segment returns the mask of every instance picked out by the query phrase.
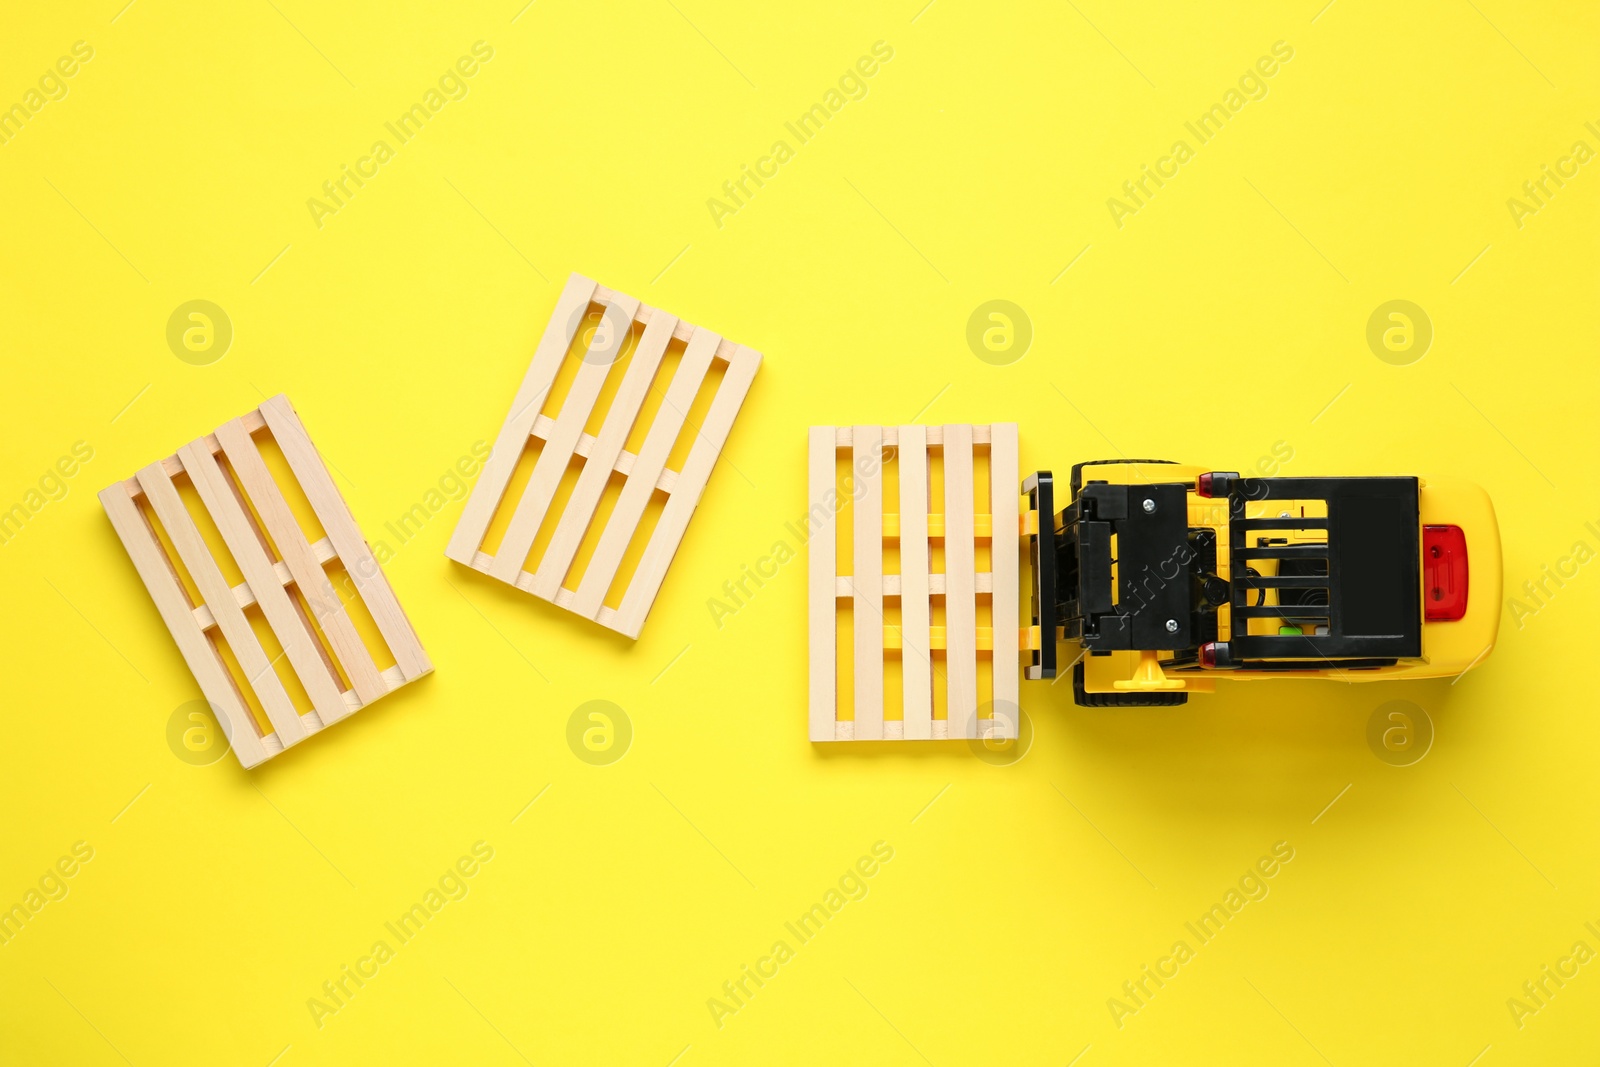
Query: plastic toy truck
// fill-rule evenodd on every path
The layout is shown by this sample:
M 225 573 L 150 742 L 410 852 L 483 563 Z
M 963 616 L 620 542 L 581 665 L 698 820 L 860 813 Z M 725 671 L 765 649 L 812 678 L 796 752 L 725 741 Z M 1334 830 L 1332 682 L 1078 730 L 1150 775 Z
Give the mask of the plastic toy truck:
M 1052 473 L 1039 470 L 1022 484 L 1034 514 L 1029 516 L 1033 620 L 1043 638 L 1032 652 L 1027 678 L 1054 678 L 1062 661 L 1073 670 L 1076 703 L 1091 708 L 1183 705 L 1191 692 L 1213 692 L 1217 679 L 1326 678 L 1348 682 L 1458 676 L 1482 660 L 1494 647 L 1499 616 L 1501 556 L 1497 521 L 1488 494 L 1472 483 L 1405 477 L 1250 477 L 1161 461 L 1123 459 L 1075 464 L 1065 504 L 1057 511 Z

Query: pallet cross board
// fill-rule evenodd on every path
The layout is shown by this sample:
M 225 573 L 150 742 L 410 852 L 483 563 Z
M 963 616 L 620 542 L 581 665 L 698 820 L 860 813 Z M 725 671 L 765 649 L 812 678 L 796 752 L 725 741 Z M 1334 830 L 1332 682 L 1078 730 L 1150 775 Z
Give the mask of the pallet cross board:
M 248 769 L 432 670 L 432 665 L 321 458 L 288 399 L 281 395 L 102 491 L 98 497 L 240 762 Z M 395 663 L 381 670 L 327 575 L 326 566 L 341 564 Z M 269 434 L 326 536 L 310 542 L 254 438 Z M 244 582 L 231 585 L 175 482 L 186 477 Z M 276 663 L 255 633 L 248 612 L 258 610 L 282 651 Z M 279 671 L 290 671 L 312 706 L 299 712 Z M 252 696 L 273 728 L 260 729 L 249 705 Z M 198 594 L 198 603 L 179 576 L 186 573 Z M 224 648 L 239 670 L 230 669 Z
M 1016 424 L 987 425 L 811 427 L 809 442 L 808 522 L 814 531 L 808 542 L 810 692 L 809 731 L 811 741 L 860 740 L 1015 739 L 1018 731 L 1021 649 L 1033 642 L 1019 625 L 1022 514 L 1018 482 L 1018 440 Z M 898 718 L 885 705 L 885 664 L 899 658 L 902 691 Z M 840 574 L 836 528 L 848 497 L 851 574 Z M 850 655 L 850 717 L 840 717 L 841 651 Z M 933 511 L 931 468 L 936 457 L 943 465 L 943 504 Z M 852 636 L 848 649 L 840 648 L 840 606 L 849 607 Z M 976 499 L 975 472 L 986 462 L 988 493 L 983 503 Z M 980 687 L 980 652 L 992 659 L 991 685 Z M 898 546 L 898 573 L 885 573 L 886 544 Z M 896 470 L 897 498 L 885 499 L 885 467 Z M 978 570 L 978 542 L 989 541 L 989 570 Z M 978 626 L 980 597 L 988 599 L 990 626 Z M 840 457 L 848 459 L 849 473 L 841 486 L 838 471 Z M 936 693 L 944 697 L 945 718 L 935 717 Z M 943 555 L 943 570 L 934 571 L 935 555 Z M 897 606 L 899 623 L 888 621 Z
M 762 360 L 759 353 L 574 273 L 567 281 L 485 465 L 445 551 L 449 558 L 633 638 L 638 636 Z M 568 391 L 554 417 L 541 412 L 591 306 L 601 308 L 601 321 L 587 341 Z M 589 561 L 571 589 L 565 583 L 614 472 L 626 478 Z M 615 608 L 605 604 L 656 491 L 668 498 Z M 643 329 L 596 435 L 583 431 L 635 325 Z M 728 364 L 702 424 L 696 427 L 686 417 L 715 361 Z M 651 390 L 663 395 L 637 454 L 624 448 Z M 526 485 L 515 500 L 507 491 L 530 437 L 542 443 Z M 510 520 L 492 556 L 481 548 L 500 507 L 512 508 Z M 562 478 L 575 456 L 584 463 L 563 509 L 552 510 Z M 655 379 L 674 338 L 687 344 L 669 383 Z M 666 466 L 681 432 L 695 435 L 681 471 Z M 553 526 L 542 556 L 530 565 L 528 557 L 543 526 Z

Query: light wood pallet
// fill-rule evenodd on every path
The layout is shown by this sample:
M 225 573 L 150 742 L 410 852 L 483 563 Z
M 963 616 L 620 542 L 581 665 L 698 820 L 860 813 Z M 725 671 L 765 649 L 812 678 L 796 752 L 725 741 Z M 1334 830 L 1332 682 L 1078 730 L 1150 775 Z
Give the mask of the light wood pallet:
M 287 397 L 280 396 L 101 492 L 98 496 L 242 765 L 252 767 L 431 670 L 432 665 L 333 480 Z M 380 671 L 323 569 L 335 560 L 342 564 L 396 663 Z M 310 543 L 253 438 L 269 432 L 326 535 Z M 231 588 L 173 480 L 186 475 L 245 581 Z M 299 713 L 246 614 L 254 605 L 264 617 L 313 708 Z M 244 688 L 250 689 L 274 729 L 261 732 L 248 706 Z M 202 601 L 196 604 L 180 579 L 177 564 L 189 575 Z M 243 685 L 221 656 L 224 645 L 243 674 Z M 157 536 L 157 523 L 178 555 L 175 562 Z
M 1032 640 L 1019 626 L 1022 515 L 1018 476 L 1018 438 L 1016 424 L 985 425 L 811 427 L 809 440 L 808 539 L 810 679 L 809 732 L 811 741 L 1017 738 L 1021 650 Z M 838 604 L 845 599 L 852 605 L 853 720 L 838 719 Z M 838 574 L 835 524 L 842 494 L 851 495 L 853 575 Z M 884 658 L 897 651 L 902 663 L 902 718 L 885 720 Z M 943 452 L 944 513 L 930 514 L 929 456 L 934 449 Z M 979 512 L 975 503 L 974 465 L 986 445 L 990 489 L 987 515 Z M 884 459 L 898 465 L 899 500 L 884 508 Z M 984 649 L 992 655 L 992 692 L 980 694 L 978 659 Z M 884 547 L 887 540 L 899 541 L 899 574 L 884 574 Z M 990 595 L 992 627 L 976 625 L 978 594 Z M 990 539 L 991 571 L 976 570 L 976 543 Z M 837 485 L 837 459 L 842 451 L 852 461 L 848 489 Z M 930 542 L 943 541 L 944 572 L 931 571 Z M 900 625 L 885 624 L 884 600 L 899 599 Z M 930 625 L 933 597 L 943 597 L 945 626 Z M 945 691 L 947 718 L 933 718 L 935 686 Z M 935 667 L 937 649 L 943 651 L 944 670 Z
M 637 639 L 762 359 L 759 353 L 574 273 L 568 280 L 446 550 L 447 557 L 633 638 Z M 519 499 L 494 556 L 479 550 L 530 437 L 543 442 L 532 473 Z M 540 413 L 591 303 L 602 308 L 602 322 L 591 337 L 569 391 L 554 418 Z M 668 470 L 667 461 L 714 359 L 729 365 L 700 427 L 681 471 Z M 616 609 L 604 604 L 654 491 L 667 493 L 667 501 Z M 614 470 L 627 478 L 575 590 L 563 586 Z M 583 431 L 634 323 L 644 329 L 596 437 Z M 652 387 L 666 391 L 637 455 L 623 448 Z M 575 454 L 586 461 L 563 511 L 549 517 L 562 477 Z M 669 343 L 676 337 L 688 345 L 669 384 L 653 385 Z M 534 571 L 525 570 L 526 559 L 547 516 L 555 522 L 553 534 Z

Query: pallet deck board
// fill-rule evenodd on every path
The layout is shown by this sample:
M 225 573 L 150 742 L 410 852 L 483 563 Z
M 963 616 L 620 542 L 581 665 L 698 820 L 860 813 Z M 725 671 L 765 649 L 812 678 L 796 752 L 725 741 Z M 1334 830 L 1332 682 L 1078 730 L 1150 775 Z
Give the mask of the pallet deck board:
M 1015 424 L 999 424 L 992 427 L 989 461 L 991 527 L 996 530 L 1018 530 L 1018 552 L 999 551 L 1000 539 L 991 538 L 991 609 L 994 664 L 1019 662 L 1021 644 L 1018 638 L 1021 606 L 1020 585 L 1021 526 L 1022 518 L 1017 428 Z M 991 717 L 1006 724 L 997 728 L 997 735 L 1017 738 L 1020 727 L 1020 673 L 997 670 L 993 671 Z
M 977 705 L 976 582 L 974 515 L 975 511 L 973 436 L 971 426 L 944 426 L 944 484 L 946 586 L 945 602 L 948 637 L 947 653 L 949 737 L 976 738 Z
M 899 595 L 901 607 L 902 710 L 904 738 L 915 740 L 931 739 L 933 719 L 930 595 L 934 592 L 930 570 L 928 462 L 925 427 L 902 426 L 898 433 L 900 515 L 899 534 L 901 574 L 894 576 L 893 591 Z M 891 592 L 890 583 L 885 579 L 885 593 Z
M 809 433 L 808 460 L 808 532 L 814 521 L 818 527 L 807 540 L 809 663 L 809 734 L 812 741 L 834 740 L 836 724 L 837 590 L 834 512 L 837 500 L 836 477 L 837 448 L 831 427 L 811 427 Z
M 854 717 L 856 738 L 866 741 L 884 738 L 883 590 L 882 525 L 883 480 L 881 428 L 858 426 L 853 431 L 851 450 L 852 467 L 857 483 L 853 506 L 852 621 L 854 640 Z

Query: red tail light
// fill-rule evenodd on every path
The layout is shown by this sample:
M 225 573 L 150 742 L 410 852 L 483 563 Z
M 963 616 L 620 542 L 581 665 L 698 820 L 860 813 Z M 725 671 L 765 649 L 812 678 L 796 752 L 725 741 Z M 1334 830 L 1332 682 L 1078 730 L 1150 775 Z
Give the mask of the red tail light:
M 1452 621 L 1461 619 L 1466 611 L 1468 600 L 1469 572 L 1467 545 L 1462 528 L 1451 525 L 1426 525 L 1423 532 L 1423 555 L 1425 616 L 1428 621 Z

